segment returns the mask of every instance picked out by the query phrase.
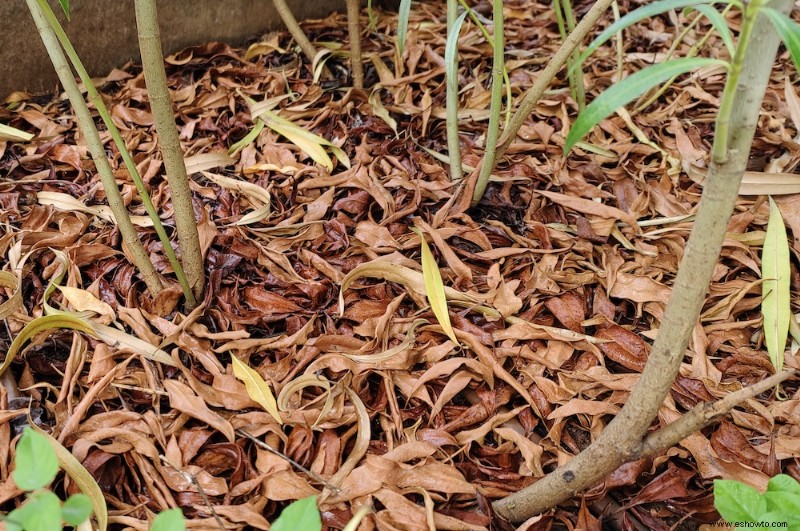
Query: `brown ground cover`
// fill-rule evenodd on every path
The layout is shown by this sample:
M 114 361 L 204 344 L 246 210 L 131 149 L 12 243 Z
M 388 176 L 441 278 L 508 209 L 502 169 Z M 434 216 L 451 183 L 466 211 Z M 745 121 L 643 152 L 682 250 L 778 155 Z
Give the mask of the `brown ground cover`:
M 37 135 L 28 143 L 0 141 L 0 264 L 14 273 L 28 252 L 21 275 L 24 304 L 0 328 L 0 340 L 8 346 L 27 321 L 44 313 L 45 289 L 63 268 L 65 290 L 56 289 L 47 301 L 55 308 L 96 312 L 94 318 L 166 352 L 174 365 L 152 362 L 129 339 L 103 340 L 64 329 L 36 337 L 9 369 L 2 406 L 29 406 L 31 418 L 61 440 L 94 476 L 105 493 L 113 528 L 145 529 L 153 513 L 179 505 L 195 528 L 218 528 L 212 510 L 228 529 L 265 529 L 289 501 L 319 493 L 324 525 L 338 530 L 363 503 L 376 509 L 362 529 L 508 529 L 491 512 L 490 502 L 526 486 L 586 447 L 627 400 L 659 326 L 700 195 L 724 73 L 716 68 L 681 78 L 650 106 L 605 120 L 586 140 L 598 148 L 562 155 L 563 140 L 577 112 L 563 76 L 544 97 L 498 168 L 482 203 L 464 212 L 452 208 L 444 128 L 444 2 L 417 2 L 412 12 L 406 55 L 397 63 L 394 42 L 397 15 L 379 12 L 377 27 L 365 31 L 366 92 L 349 89 L 347 64 L 332 47 L 331 78 L 314 82 L 314 72 L 284 34 L 267 35 L 248 50 L 211 42 L 169 57 L 167 68 L 181 136 L 192 173 L 195 208 L 208 274 L 207 299 L 192 313 L 183 312 L 179 289 L 154 232 L 143 220 L 139 232 L 156 266 L 173 284 L 153 301 L 126 258 L 116 228 L 99 209 L 105 198 L 65 97 L 16 94 L 0 110 L 1 121 Z M 796 378 L 784 384 L 785 401 L 767 393 L 738 407 L 732 415 L 656 457 L 624 465 L 596 488 L 530 523 L 522 529 L 690 529 L 718 519 L 711 494 L 712 478 L 723 477 L 761 486 L 780 471 L 800 480 L 800 397 Z M 742 195 L 701 317 L 681 371 L 653 427 L 664 426 L 699 402 L 717 399 L 773 373 L 761 334 L 760 250 L 770 209 L 765 195 Z M 166 224 L 174 225 L 140 67 L 131 63 L 97 80 Z M 770 172 L 795 172 L 800 158 L 800 103 L 786 54 L 776 63 L 753 148 L 750 177 L 756 186 L 770 187 Z M 515 97 L 525 91 L 561 40 L 548 4 L 514 0 L 506 6 L 507 65 Z M 468 25 L 461 39 L 461 139 L 465 166 L 479 163 L 488 118 L 491 47 L 474 25 Z M 255 127 L 247 98 L 267 102 L 278 115 L 342 148 L 330 172 L 269 126 L 230 158 L 225 152 Z M 628 73 L 661 59 L 692 15 L 677 13 L 640 23 L 624 34 L 623 69 Z M 461 345 L 447 339 L 428 306 L 422 285 L 419 234 L 425 234 L 455 299 L 449 312 Z M 233 355 L 268 381 L 281 409 L 282 425 L 253 400 L 233 371 Z M 21 498 L 9 478 L 10 446 L 22 422 L 3 413 L 0 435 L 0 500 L 8 510 Z M 620 76 L 613 42 L 594 54 L 585 67 L 587 93 L 596 95 Z M 303 25 L 317 43 L 347 43 L 346 18 L 336 15 Z M 111 141 L 107 148 L 131 213 L 145 214 Z M 787 194 L 776 198 L 791 234 L 800 234 L 800 198 Z M 682 54 L 711 28 L 700 23 L 676 49 Z M 727 53 L 714 35 L 700 53 L 710 56 Z M 798 240 L 794 237 L 792 285 L 796 294 Z M 799 359 L 787 353 L 786 366 L 800 369 Z M 490 17 L 489 3 L 480 1 L 475 8 Z M 262 447 L 264 442 L 303 468 Z

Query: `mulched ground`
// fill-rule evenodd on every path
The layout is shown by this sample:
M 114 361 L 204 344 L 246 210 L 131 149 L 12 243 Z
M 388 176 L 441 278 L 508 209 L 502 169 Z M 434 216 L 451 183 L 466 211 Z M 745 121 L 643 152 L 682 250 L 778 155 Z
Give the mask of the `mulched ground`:
M 1 121 L 37 135 L 30 143 L 0 141 L 0 262 L 10 272 L 28 252 L 22 284 L 24 306 L 0 326 L 0 337 L 8 345 L 28 320 L 42 315 L 44 290 L 61 268 L 53 251 L 67 253 L 65 285 L 84 289 L 111 307 L 105 321 L 171 354 L 178 368 L 151 362 L 129 349 L 65 330 L 39 336 L 9 369 L 35 420 L 61 440 L 94 476 L 106 494 L 113 529 L 145 529 L 154 512 L 181 506 L 192 529 L 219 529 L 208 503 L 227 529 L 265 529 L 289 501 L 320 493 L 324 526 L 340 530 L 360 505 L 371 504 L 376 511 L 360 529 L 509 529 L 492 514 L 490 502 L 526 486 L 585 448 L 625 403 L 656 335 L 702 188 L 696 181 L 708 157 L 723 75 L 717 68 L 681 78 L 651 105 L 626 120 L 615 114 L 585 139 L 601 150 L 562 155 L 563 140 L 578 111 L 562 75 L 545 96 L 507 154 L 480 205 L 461 213 L 449 207 L 454 188 L 438 155 L 444 153 L 444 2 L 415 2 L 403 62 L 395 60 L 396 14 L 377 12 L 377 27 L 365 30 L 367 91 L 348 89 L 347 62 L 334 51 L 328 66 L 335 77 L 314 83 L 312 70 L 285 34 L 267 35 L 248 51 L 213 42 L 170 56 L 167 69 L 186 156 L 206 169 L 191 176 L 208 275 L 207 297 L 200 309 L 186 316 L 175 287 L 154 302 L 126 259 L 115 227 L 91 210 L 78 211 L 39 192 L 66 194 L 88 206 L 103 205 L 104 195 L 65 96 L 18 94 L 0 109 Z M 602 484 L 520 529 L 692 529 L 717 519 L 711 492 L 713 478 L 722 476 L 760 486 L 779 471 L 800 479 L 800 397 L 797 379 L 784 384 L 785 401 L 769 393 L 742 405 L 727 418 L 657 457 L 625 465 Z M 699 402 L 719 398 L 773 372 L 760 332 L 760 248 L 770 209 L 765 196 L 741 196 L 707 301 L 678 378 L 653 427 L 663 426 Z M 174 225 L 140 66 L 131 63 L 98 82 L 166 224 Z M 763 109 L 749 169 L 792 173 L 800 160 L 800 107 L 788 55 L 778 59 Z M 506 1 L 508 70 L 515 98 L 519 98 L 561 42 L 549 3 Z M 492 48 L 469 21 L 461 40 L 461 136 L 464 164 L 475 166 L 482 156 L 488 113 Z M 293 144 L 267 127 L 226 164 L 220 156 L 255 126 L 246 97 L 259 101 L 275 98 L 275 113 L 343 148 L 352 166 L 337 158 L 330 173 Z M 446 283 L 470 302 L 450 305 L 452 324 L 468 338 L 456 347 L 441 331 L 420 290 L 420 242 L 414 226 L 426 233 Z M 694 14 L 674 13 L 639 24 L 624 34 L 624 70 L 630 73 L 660 59 Z M 269 382 L 283 410 L 281 426 L 251 398 L 233 373 L 231 357 L 236 355 Z M 0 500 L 7 511 L 22 499 L 10 480 L 11 444 L 21 424 L 5 414 L 0 429 Z M 612 41 L 589 59 L 584 73 L 590 99 L 618 79 L 617 59 Z M 345 17 L 339 14 L 303 26 L 318 44 L 348 42 Z M 145 212 L 110 138 L 106 148 L 132 214 Z M 153 230 L 142 226 L 139 232 L 160 272 L 177 285 Z M 800 198 L 781 196 L 778 203 L 792 235 L 800 234 Z M 711 29 L 701 22 L 676 49 L 679 55 Z M 308 470 L 299 469 L 235 430 L 245 430 Z M 700 53 L 709 56 L 727 53 L 714 35 Z M 73 301 L 56 289 L 49 304 L 76 309 Z M 792 276 L 794 294 L 799 284 L 795 235 Z M 478 304 L 498 310 L 494 319 L 471 309 Z M 7 378 L 2 405 L 17 393 Z M 490 18 L 490 3 L 479 0 L 476 9 Z M 797 358 L 787 353 L 786 366 L 800 368 Z M 624 0 L 623 13 L 638 6 Z

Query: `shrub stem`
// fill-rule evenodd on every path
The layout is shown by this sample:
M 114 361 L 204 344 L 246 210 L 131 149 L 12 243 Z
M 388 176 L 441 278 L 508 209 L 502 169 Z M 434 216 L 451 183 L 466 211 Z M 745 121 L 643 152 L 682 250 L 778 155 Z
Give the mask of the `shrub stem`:
M 690 335 L 696 324 L 723 242 L 728 221 L 735 205 L 742 176 L 747 163 L 761 105 L 780 40 L 767 17 L 745 17 L 746 23 L 755 26 L 742 29 L 752 35 L 741 54 L 742 66 L 737 84 L 726 84 L 724 100 L 730 91 L 735 94 L 727 116 L 720 116 L 717 121 L 729 120 L 731 133 L 721 164 L 712 159 L 698 211 L 657 337 L 640 378 L 623 408 L 590 446 L 567 463 L 534 484 L 493 504 L 498 513 L 515 523 L 547 510 L 595 484 L 621 465 L 635 457 L 652 422 L 663 403 L 684 358 Z M 790 9 L 793 0 L 773 0 L 772 6 L 785 12 Z M 721 141 L 718 131 L 714 144 Z
M 106 157 L 106 153 L 93 119 L 54 31 L 49 25 L 37 0 L 25 0 L 60 81 L 74 110 L 77 122 L 86 140 L 89 151 L 101 180 L 108 203 L 113 213 L 124 242 L 128 248 L 132 262 L 141 275 L 151 296 L 156 296 L 164 288 L 161 279 L 140 241 L 118 188 L 110 165 Z
M 205 271 L 189 183 L 167 83 L 160 37 L 155 0 L 135 0 L 136 21 L 145 80 L 149 95 L 149 99 L 158 137 L 158 143 L 163 159 L 175 215 L 175 221 L 182 255 L 182 259 L 187 278 L 196 299 L 202 299 L 205 285 Z M 193 308 L 197 301 L 187 300 L 187 305 Z

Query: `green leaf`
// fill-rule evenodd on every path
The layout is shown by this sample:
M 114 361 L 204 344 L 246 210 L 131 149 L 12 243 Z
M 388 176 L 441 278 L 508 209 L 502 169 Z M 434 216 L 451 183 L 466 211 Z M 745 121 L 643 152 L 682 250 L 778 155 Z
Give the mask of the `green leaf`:
M 401 0 L 398 13 L 397 44 L 397 49 L 398 57 L 402 58 L 404 52 L 408 29 L 409 18 L 410 14 L 411 0 Z
M 94 515 L 97 521 L 97 528 L 100 531 L 106 531 L 108 519 L 107 506 L 102 492 L 99 486 L 93 477 L 73 455 L 73 454 L 62 445 L 54 438 L 34 425 L 33 429 L 40 435 L 46 438 L 54 452 L 58 460 L 59 465 L 78 487 L 82 493 L 86 494 L 91 501 Z
M 317 507 L 316 496 L 312 496 L 295 501 L 285 508 L 280 515 L 271 525 L 271 531 L 321 531 L 322 525 L 320 514 Z
M 786 230 L 783 221 L 780 210 L 774 201 L 770 196 L 770 214 L 762 254 L 762 309 L 765 343 L 772 362 L 777 371 L 782 370 L 790 317 L 790 256 Z
M 447 37 L 445 52 L 445 62 L 447 86 L 448 91 L 452 90 L 458 92 L 458 40 L 461 29 L 468 12 L 464 11 L 456 20 L 450 32 Z
M 15 460 L 15 469 L 12 475 L 15 483 L 21 489 L 30 491 L 42 488 L 50 484 L 58 473 L 59 467 L 57 458 L 47 439 L 27 426 L 17 445 Z
M 760 493 L 754 488 L 738 481 L 726 480 L 714 480 L 714 503 L 717 510 L 724 519 L 731 523 L 740 522 L 753 522 L 758 521 L 760 516 L 766 512 L 767 506 L 766 502 Z
M 10 126 L 0 123 L 0 140 L 10 140 L 14 142 L 27 142 L 33 139 L 34 135 Z
M 800 484 L 790 476 L 785 474 L 780 474 L 770 479 L 767 488 L 767 492 L 788 492 L 796 494 L 800 497 Z
M 59 3 L 65 14 L 68 21 L 69 21 L 71 16 L 70 9 L 69 0 L 59 0 Z
M 662 0 L 649 3 L 633 11 L 622 17 L 611 25 L 598 36 L 574 62 L 569 72 L 575 71 L 580 68 L 584 61 L 598 48 L 616 34 L 634 24 L 648 18 L 673 10 L 678 10 L 703 4 L 712 4 L 724 1 L 722 0 Z
M 14 522 L 20 524 L 25 531 L 52 531 L 62 529 L 61 501 L 53 492 L 46 490 L 42 490 L 37 492 L 30 496 L 23 506 L 11 512 L 7 517 Z M 9 527 L 9 529 L 20 529 L 17 527 Z
M 789 492 L 785 492 L 767 491 L 763 496 L 767 505 L 767 512 L 781 512 L 787 515 L 796 515 L 800 516 L 800 495 Z
M 459 344 L 451 324 L 443 282 L 439 268 L 431 251 L 421 231 L 414 229 L 420 237 L 421 257 L 423 276 L 427 298 L 431 308 L 445 334 L 452 340 L 455 345 Z
M 77 526 L 88 519 L 91 515 L 92 511 L 92 504 L 90 498 L 83 494 L 73 494 L 64 502 L 62 509 L 62 517 L 65 522 L 72 526 Z
M 800 26 L 787 15 L 771 8 L 766 7 L 761 9 L 770 19 L 785 45 L 789 51 L 797 71 L 800 72 Z
M 724 61 L 706 58 L 683 58 L 651 66 L 633 74 L 620 82 L 613 85 L 602 93 L 589 105 L 579 115 L 569 132 L 565 143 L 564 152 L 566 153 L 596 125 L 611 114 L 617 109 L 627 104 L 651 88 L 675 76 L 700 68 L 713 65 L 728 65 Z
M 162 511 L 154 520 L 151 527 L 151 531 L 185 531 L 186 525 L 182 511 L 178 508 Z
M 796 525 L 800 524 L 800 515 L 784 510 L 779 511 L 770 511 L 760 515 L 759 520 L 760 527 L 755 527 L 758 529 L 779 528 L 777 529 L 797 529 Z
M 689 10 L 693 9 L 701 13 L 712 25 L 720 36 L 728 51 L 730 56 L 733 57 L 735 53 L 735 46 L 732 33 L 729 28 L 725 19 L 719 11 L 711 5 L 701 4 L 688 8 Z

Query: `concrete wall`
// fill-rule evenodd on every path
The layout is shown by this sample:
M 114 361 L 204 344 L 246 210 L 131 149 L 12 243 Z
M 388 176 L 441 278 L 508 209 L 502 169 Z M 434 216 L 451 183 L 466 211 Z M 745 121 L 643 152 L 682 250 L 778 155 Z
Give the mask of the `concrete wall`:
M 211 41 L 221 41 L 239 45 L 268 31 L 283 26 L 270 0 L 158 0 L 164 53 L 169 54 L 188 46 Z M 139 59 L 133 0 L 71 0 L 71 21 L 67 22 L 57 0 L 49 0 L 91 76 L 102 76 L 131 59 Z M 37 92 L 52 90 L 56 86 L 57 78 L 28 11 L 25 0 L 0 0 L 0 101 L 16 89 Z M 287 0 L 298 19 L 324 17 L 334 11 L 345 12 L 344 0 Z

